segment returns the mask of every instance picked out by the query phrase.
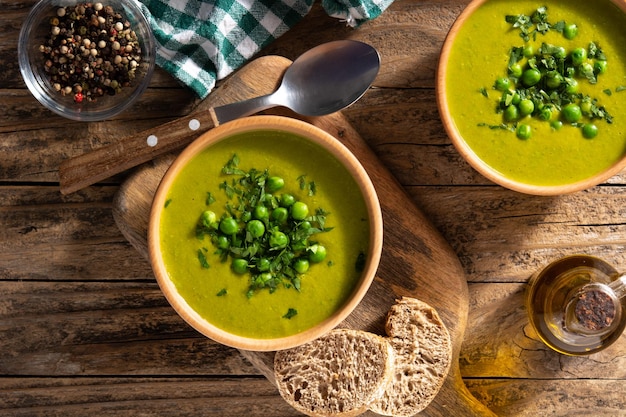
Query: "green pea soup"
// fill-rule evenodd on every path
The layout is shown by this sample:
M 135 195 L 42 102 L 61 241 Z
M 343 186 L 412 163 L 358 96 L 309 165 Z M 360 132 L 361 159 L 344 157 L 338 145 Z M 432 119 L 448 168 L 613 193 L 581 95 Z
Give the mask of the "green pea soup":
M 626 84 L 626 18 L 619 8 L 607 0 L 548 0 L 540 1 L 518 0 L 490 0 L 479 6 L 460 29 L 450 51 L 446 80 L 446 97 L 454 123 L 466 143 L 480 159 L 507 178 L 523 183 L 544 186 L 569 184 L 583 180 L 606 170 L 622 158 L 626 150 L 626 91 L 621 91 Z M 568 52 L 577 47 L 586 48 L 590 42 L 596 43 L 607 54 L 608 70 L 599 76 L 596 85 L 579 78 L 579 91 L 597 99 L 613 117 L 612 125 L 603 120 L 594 121 L 600 132 L 594 139 L 585 139 L 579 128 L 566 123 L 561 129 L 551 128 L 550 123 L 527 116 L 519 122 L 530 125 L 533 134 L 526 140 L 518 139 L 513 132 L 503 129 L 489 128 L 503 123 L 503 117 L 495 111 L 502 94 L 492 88 L 496 79 L 506 75 L 511 48 L 532 45 L 537 51 L 543 42 L 563 46 Z M 520 36 L 520 32 L 504 20 L 506 15 L 529 14 L 546 5 L 549 23 L 563 21 L 576 24 L 579 29 L 578 35 L 570 41 L 553 29 L 544 35 L 540 34 L 526 42 Z
M 367 254 L 370 229 L 367 208 L 359 187 L 342 164 L 320 146 L 303 140 L 294 134 L 270 130 L 238 134 L 213 144 L 190 160 L 186 167 L 176 177 L 166 198 L 167 203 L 162 210 L 160 228 L 160 245 L 168 275 L 179 293 L 198 314 L 216 327 L 239 336 L 255 338 L 272 338 L 285 337 L 307 330 L 331 316 L 350 296 L 361 276 L 355 265 L 360 254 Z M 231 270 L 230 261 L 221 262 L 209 238 L 201 240 L 195 235 L 196 225 L 202 212 L 208 209 L 215 211 L 220 216 L 228 199 L 218 185 L 233 178 L 222 174 L 221 169 L 235 153 L 240 159 L 239 168 L 247 172 L 251 168 L 262 170 L 268 169 L 270 174 L 282 177 L 286 185 L 279 193 L 291 193 L 313 210 L 321 207 L 327 212 L 326 227 L 332 227 L 331 231 L 315 235 L 315 239 L 326 247 L 328 255 L 324 262 L 313 264 L 301 278 L 301 291 L 280 286 L 272 293 L 266 290 L 257 291 L 250 297 L 246 296 L 249 286 L 249 275 L 238 275 Z M 316 191 L 312 196 L 299 188 L 298 177 L 303 176 L 309 181 L 315 181 Z M 209 267 L 203 268 L 198 259 L 198 249 L 205 252 Z M 209 191 L 216 200 L 207 206 Z M 286 314 L 291 309 L 298 312 L 288 319 Z

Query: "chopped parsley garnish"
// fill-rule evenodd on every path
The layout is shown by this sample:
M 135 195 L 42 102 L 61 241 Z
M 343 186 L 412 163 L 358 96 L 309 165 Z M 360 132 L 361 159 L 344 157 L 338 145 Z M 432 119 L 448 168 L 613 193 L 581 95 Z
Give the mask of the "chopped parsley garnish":
M 514 28 L 518 28 L 520 31 L 520 35 L 526 42 L 530 40 L 530 38 L 536 39 L 537 33 L 546 34 L 553 26 L 548 22 L 547 7 L 543 6 L 536 9 L 530 16 L 522 14 L 516 15 L 507 15 L 505 19 L 507 23 L 511 23 Z
M 229 177 L 218 186 L 227 197 L 223 212 L 219 217 L 213 210 L 205 210 L 200 216 L 196 225 L 196 236 L 201 240 L 208 236 L 215 247 L 215 253 L 222 262 L 231 262 L 231 268 L 236 274 L 249 276 L 249 285 L 246 296 L 251 297 L 257 291 L 265 289 L 272 293 L 280 286 L 301 291 L 302 276 L 315 264 L 322 262 L 326 257 L 326 249 L 317 239 L 317 235 L 333 230 L 325 225 L 328 212 L 321 208 L 316 208 L 312 214 L 307 205 L 295 195 L 282 190 L 286 187 L 285 179 L 271 175 L 268 170 L 251 169 L 246 171 L 239 168 L 240 158 L 235 154 L 222 168 L 221 173 Z M 315 182 L 306 180 L 304 175 L 297 178 L 298 185 L 292 188 L 304 191 L 309 195 L 316 192 Z M 198 256 L 201 262 L 205 252 L 199 251 Z
M 206 257 L 206 252 L 207 252 L 206 248 L 201 248 L 203 249 L 198 249 L 197 254 L 200 265 L 203 269 L 207 269 L 211 267 L 210 266 Z
M 603 120 L 609 124 L 613 122 L 613 117 L 597 98 L 578 92 L 579 83 L 586 82 L 593 85 L 598 82 L 598 78 L 608 70 L 607 57 L 599 45 L 594 42 L 588 42 L 585 46 L 576 45 L 568 50 L 563 46 L 544 43 L 537 49 L 532 45 L 514 46 L 510 49 L 507 67 L 507 73 L 495 81 L 493 89 L 502 93 L 495 109 L 497 113 L 502 114 L 503 123 L 495 125 L 480 123 L 479 126 L 514 131 L 520 139 L 529 139 L 532 130 L 530 126 L 522 123 L 525 118 L 529 117 L 549 122 L 556 131 L 565 123 L 572 126 L 582 128 L 583 136 L 589 139 L 597 135 L 597 127 L 592 123 L 597 120 Z M 553 24 L 548 21 L 547 6 L 537 8 L 532 14 L 505 15 L 505 20 L 514 28 L 520 30 L 520 35 L 527 43 L 531 38 L 535 40 L 538 34 L 546 34 L 550 29 L 560 33 L 568 40 L 572 41 L 578 34 L 578 25 L 561 21 Z M 482 95 L 488 98 L 487 90 L 484 86 L 480 91 Z M 604 94 L 611 97 L 612 89 L 603 89 Z M 614 91 L 621 91 L 625 87 L 619 86 Z M 585 134 L 594 131 L 593 135 Z
M 293 308 L 289 308 L 286 314 L 282 316 L 282 317 L 286 319 L 290 319 L 297 315 L 298 313 L 298 311 L 297 310 Z

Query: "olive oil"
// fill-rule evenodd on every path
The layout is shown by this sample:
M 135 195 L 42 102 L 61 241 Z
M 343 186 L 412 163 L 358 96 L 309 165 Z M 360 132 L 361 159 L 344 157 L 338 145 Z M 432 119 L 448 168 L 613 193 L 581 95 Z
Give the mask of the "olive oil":
M 618 272 L 610 265 L 601 259 L 584 255 L 574 255 L 555 261 L 533 276 L 530 280 L 526 298 L 526 305 L 530 322 L 543 342 L 549 347 L 558 352 L 569 355 L 584 355 L 594 353 L 607 347 L 618 339 L 626 326 L 626 314 L 621 314 L 626 308 L 626 299 L 616 297 L 608 285 L 620 278 Z

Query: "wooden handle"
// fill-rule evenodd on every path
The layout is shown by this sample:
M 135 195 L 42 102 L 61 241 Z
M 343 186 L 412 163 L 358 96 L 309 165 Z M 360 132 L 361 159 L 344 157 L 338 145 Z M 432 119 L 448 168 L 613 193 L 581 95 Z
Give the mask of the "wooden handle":
M 62 163 L 59 168 L 60 190 L 62 194 L 68 194 L 74 192 L 119 173 L 153 159 L 158 156 L 186 146 L 201 134 L 218 125 L 211 107 L 210 108 L 139 133 L 125 138 L 120 141 L 74 158 L 70 158 Z

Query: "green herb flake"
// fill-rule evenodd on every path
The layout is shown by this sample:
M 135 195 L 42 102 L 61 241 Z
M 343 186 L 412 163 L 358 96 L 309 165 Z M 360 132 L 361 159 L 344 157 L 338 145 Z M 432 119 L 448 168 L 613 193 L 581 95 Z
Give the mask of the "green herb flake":
M 171 204 L 172 200 L 171 198 L 169 199 L 167 199 L 164 204 L 164 208 L 166 208 Z
M 227 290 L 225 288 L 221 289 L 217 294 L 216 292 L 216 296 L 220 297 L 223 296 L 227 295 Z
M 606 89 L 602 91 L 607 95 L 610 96 L 612 95 L 612 91 L 610 89 Z
M 207 252 L 207 248 L 201 248 L 203 249 L 198 249 L 197 254 L 197 255 L 200 265 L 203 269 L 207 269 L 210 268 L 205 252 Z
M 298 311 L 297 310 L 293 308 L 289 308 L 286 314 L 282 316 L 282 317 L 286 319 L 290 319 L 297 315 L 298 313 Z
M 619 92 L 626 91 L 626 86 L 618 86 L 615 90 L 615 92 Z
M 306 187 L 306 175 L 300 175 L 297 179 L 299 186 L 300 190 L 304 190 Z
M 481 87 L 479 91 L 480 91 L 480 92 L 484 97 L 489 98 L 488 92 L 486 88 L 485 87 Z
M 523 14 L 517 15 L 506 15 L 505 18 L 506 22 L 512 24 L 513 27 L 520 30 L 520 35 L 525 41 L 529 41 L 531 37 L 535 40 L 537 33 L 545 34 L 553 27 L 548 21 L 547 7 L 543 6 L 538 8 L 529 16 Z
M 212 204 L 216 201 L 214 196 L 211 192 L 207 192 L 207 194 L 206 198 L 205 203 L 207 206 Z

